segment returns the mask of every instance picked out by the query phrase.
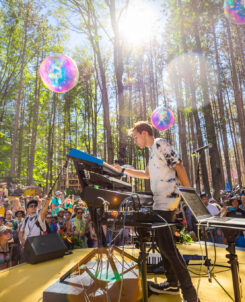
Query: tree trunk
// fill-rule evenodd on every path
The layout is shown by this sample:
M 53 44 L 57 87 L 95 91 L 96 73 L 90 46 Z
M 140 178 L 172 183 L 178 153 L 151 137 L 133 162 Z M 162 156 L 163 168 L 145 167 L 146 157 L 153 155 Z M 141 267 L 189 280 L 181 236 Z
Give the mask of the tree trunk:
M 236 168 L 238 176 L 238 179 L 240 187 L 242 186 L 242 182 L 241 165 L 241 161 L 238 150 L 238 144 L 236 136 L 236 130 L 233 115 L 231 106 L 230 101 L 228 95 L 228 91 L 227 94 L 228 102 L 229 106 L 229 110 L 228 108 L 226 108 L 227 112 L 227 116 L 231 117 L 228 119 L 230 130 L 233 145 L 235 160 Z
M 220 120 L 222 135 L 224 146 L 223 150 L 224 154 L 225 163 L 228 181 L 229 184 L 232 188 L 231 170 L 230 165 L 228 140 L 227 136 L 226 121 L 223 98 L 222 84 L 221 73 L 222 71 L 220 67 L 220 61 L 218 49 L 217 44 L 216 32 L 215 31 L 214 23 L 212 20 L 212 30 L 214 38 L 215 54 L 216 63 L 218 74 L 218 88 L 217 97 L 219 106 Z
M 220 194 L 221 186 L 221 167 L 216 138 L 214 122 L 212 109 L 209 97 L 208 89 L 207 72 L 205 64 L 202 58 L 199 55 L 198 60 L 199 58 L 200 72 L 201 88 L 204 101 L 204 106 L 203 110 L 205 122 L 207 136 L 208 142 L 212 144 L 212 148 L 210 150 L 210 157 L 212 177 L 212 181 L 214 192 L 214 198 L 218 199 Z M 197 52 L 202 53 L 201 43 L 199 33 L 199 25 L 197 21 L 194 27 L 194 29 Z
M 97 124 L 98 114 L 97 101 L 98 103 L 97 96 L 97 83 L 96 79 L 94 79 L 95 83 L 95 92 L 94 101 L 93 114 L 92 131 L 92 140 L 93 138 L 92 144 L 93 152 L 93 156 L 97 156 Z
M 31 185 L 33 181 L 33 173 L 35 154 L 36 141 L 37 133 L 37 129 L 39 114 L 40 94 L 41 81 L 39 77 L 39 57 L 37 57 L 36 71 L 35 98 L 34 104 L 33 108 L 34 108 L 33 112 L 32 127 L 31 149 L 30 155 L 28 163 L 28 176 L 27 185 Z
M 17 182 L 21 182 L 22 163 L 22 159 L 23 141 L 24 126 L 25 108 L 25 102 L 22 103 L 22 104 L 20 120 L 20 127 L 18 137 L 19 146 L 18 151 L 18 165 L 16 179 Z
M 115 0 L 111 0 L 109 6 L 110 11 L 111 23 L 114 34 L 114 39 L 113 43 L 114 49 L 114 66 L 116 78 L 117 90 L 118 97 L 119 113 L 119 150 L 118 155 L 121 162 L 126 162 L 126 156 L 127 134 L 127 130 L 125 126 L 126 124 L 126 119 L 124 114 L 125 110 L 124 93 L 124 89 L 122 80 L 123 72 L 123 59 L 122 52 L 123 48 L 122 44 L 120 40 L 120 36 L 118 28 L 118 20 L 116 14 Z
M 25 63 L 26 49 L 27 42 L 28 36 L 27 31 L 29 23 L 29 3 L 28 1 L 26 9 L 26 13 L 24 25 L 24 40 L 22 54 L 21 61 L 20 76 L 17 99 L 15 107 L 16 109 L 15 111 L 14 126 L 12 138 L 12 145 L 11 160 L 10 177 L 14 177 L 15 171 L 16 150 L 17 144 L 17 137 L 19 121 L 19 116 L 20 108 L 22 97 L 22 93 L 23 79 Z
M 237 111 L 238 123 L 240 131 L 242 148 L 243 160 L 245 160 L 245 122 L 243 110 L 243 102 L 242 98 L 241 91 L 239 88 L 237 75 L 236 64 L 235 66 L 234 50 L 231 35 L 230 25 L 228 20 L 226 18 L 226 25 L 228 37 L 228 42 L 230 54 L 231 64 L 231 73 L 233 88 L 235 100 L 237 108 Z

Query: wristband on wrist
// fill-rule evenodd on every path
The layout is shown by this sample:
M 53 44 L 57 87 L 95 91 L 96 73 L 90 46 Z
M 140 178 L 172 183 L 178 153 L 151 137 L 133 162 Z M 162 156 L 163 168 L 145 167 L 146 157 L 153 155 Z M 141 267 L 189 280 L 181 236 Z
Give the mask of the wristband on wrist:
M 125 168 L 122 168 L 121 175 L 121 176 L 125 176 L 124 175 Z

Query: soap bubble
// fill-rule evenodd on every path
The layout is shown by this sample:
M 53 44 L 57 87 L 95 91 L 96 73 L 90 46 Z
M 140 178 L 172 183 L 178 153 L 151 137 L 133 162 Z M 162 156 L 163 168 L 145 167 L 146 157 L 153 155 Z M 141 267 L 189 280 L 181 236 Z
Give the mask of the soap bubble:
M 40 75 L 43 82 L 45 86 L 53 92 L 62 93 L 66 92 L 73 88 L 77 84 L 79 76 L 79 72 L 76 64 L 70 57 L 60 54 L 62 55 L 56 55 L 45 58 L 41 64 L 40 69 Z
M 225 15 L 232 23 L 241 24 L 245 24 L 245 0 L 225 0 L 224 5 L 224 11 Z
M 173 125 L 174 121 L 174 116 L 172 111 L 166 108 L 162 107 L 159 107 L 153 111 L 151 119 L 152 124 L 156 129 L 161 130 L 166 130 L 170 128 Z

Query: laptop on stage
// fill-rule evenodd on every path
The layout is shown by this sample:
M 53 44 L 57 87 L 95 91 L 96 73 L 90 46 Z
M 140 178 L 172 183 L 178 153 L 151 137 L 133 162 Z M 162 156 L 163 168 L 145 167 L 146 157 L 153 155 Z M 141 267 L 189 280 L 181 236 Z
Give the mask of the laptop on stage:
M 184 187 L 179 186 L 178 189 L 185 202 L 189 207 L 192 213 L 196 219 L 198 223 L 207 225 L 208 223 L 212 226 L 217 226 L 217 227 L 221 226 L 230 228 L 243 229 L 245 230 L 245 218 L 228 217 L 224 217 L 212 216 L 209 212 L 207 208 L 199 196 L 194 188 Z

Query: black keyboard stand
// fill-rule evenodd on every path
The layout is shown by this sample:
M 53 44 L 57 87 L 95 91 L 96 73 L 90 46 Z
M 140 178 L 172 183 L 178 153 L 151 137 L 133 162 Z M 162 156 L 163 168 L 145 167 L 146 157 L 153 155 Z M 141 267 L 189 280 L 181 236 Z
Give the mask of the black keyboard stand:
M 239 273 L 239 267 L 238 256 L 236 255 L 235 246 L 235 240 L 238 234 L 239 234 L 239 230 L 226 229 L 228 228 L 224 229 L 224 236 L 226 237 L 228 246 L 226 249 L 229 253 L 226 256 L 230 265 L 230 267 L 232 275 L 233 287 L 234 293 L 234 297 L 233 301 L 237 302 L 241 302 L 241 279 Z
M 138 237 L 137 235 L 138 242 L 138 246 L 140 250 L 138 261 L 142 277 L 142 284 L 143 298 L 143 302 L 148 302 L 148 293 L 147 274 L 147 261 L 148 253 L 146 250 L 146 243 L 149 242 L 149 236 L 147 232 L 147 231 L 152 230 L 150 231 L 155 231 L 156 228 L 160 228 L 167 227 L 168 225 L 164 223 L 149 223 L 145 224 L 142 224 L 142 227 L 137 227 L 137 231 Z M 171 225 L 175 225 L 173 224 L 168 224 Z
M 143 302 L 148 302 L 148 294 L 147 275 L 147 260 L 148 254 L 146 251 L 146 242 L 150 241 L 148 239 L 147 233 L 145 229 L 139 229 L 137 230 L 139 237 L 138 235 L 140 254 L 139 252 L 138 262 L 140 269 L 142 277 L 142 286 L 143 298 Z
M 156 243 L 155 236 L 155 230 L 154 228 L 151 232 L 151 245 L 148 251 L 146 252 L 150 253 L 152 250 L 152 253 L 158 252 L 160 255 L 160 251 Z
M 224 236 L 227 240 L 227 245 L 229 246 L 225 249 L 230 253 L 225 255 L 227 259 L 228 257 L 228 262 L 229 266 L 227 265 L 221 265 L 215 264 L 216 267 L 222 267 L 231 269 L 233 286 L 234 295 L 234 299 L 217 279 L 215 275 L 212 271 L 212 268 L 210 271 L 210 266 L 212 266 L 211 261 L 208 257 L 207 240 L 207 235 L 206 230 L 204 234 L 205 248 L 204 265 L 207 266 L 208 272 L 208 278 L 209 282 L 212 282 L 212 277 L 216 282 L 223 290 L 229 298 L 233 301 L 237 302 L 241 302 L 241 280 L 239 274 L 239 267 L 238 258 L 236 254 L 235 247 L 235 240 L 240 231 L 234 229 L 230 229 L 226 226 L 222 225 L 218 226 L 223 229 L 224 235 Z M 199 264 L 191 264 L 194 265 L 201 265 Z
M 238 258 L 235 252 L 235 242 L 229 242 L 228 245 L 229 246 L 225 249 L 230 253 L 225 256 L 230 260 L 228 262 L 230 265 L 231 270 L 232 274 L 233 287 L 234 291 L 235 302 L 241 302 L 241 289 L 240 291 L 241 280 L 239 274 L 239 267 Z

